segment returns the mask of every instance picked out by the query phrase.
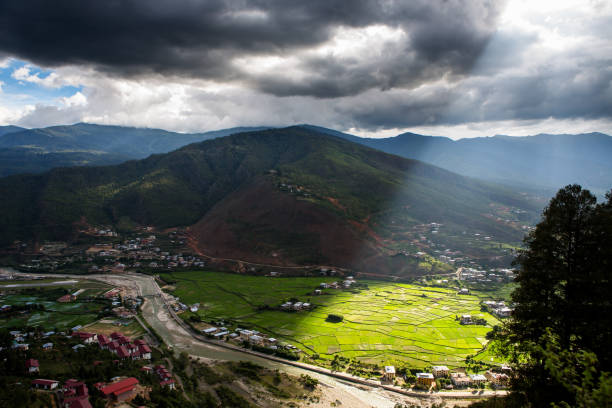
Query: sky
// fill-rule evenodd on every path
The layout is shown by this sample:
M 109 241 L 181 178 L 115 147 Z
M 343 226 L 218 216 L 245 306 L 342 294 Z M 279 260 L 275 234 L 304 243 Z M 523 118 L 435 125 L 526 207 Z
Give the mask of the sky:
M 407 132 L 462 138 L 479 136 L 598 132 L 612 134 L 612 0 L 469 0 L 350 0 L 164 0 L 70 1 L 22 0 L 0 2 L 0 125 L 40 127 L 81 122 L 157 128 L 183 132 L 197 132 L 240 126 L 284 126 L 308 123 L 368 137 L 385 137 Z

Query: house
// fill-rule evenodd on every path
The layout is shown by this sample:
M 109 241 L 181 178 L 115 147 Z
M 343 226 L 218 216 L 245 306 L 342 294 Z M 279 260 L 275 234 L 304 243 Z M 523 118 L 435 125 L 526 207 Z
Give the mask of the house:
M 240 338 L 244 340 L 248 340 L 253 334 L 254 336 L 254 332 L 250 330 L 239 330 Z
M 117 356 L 122 359 L 125 359 L 130 357 L 130 354 L 124 344 L 117 349 Z
M 98 343 L 100 348 L 104 350 L 108 349 L 108 347 L 111 341 L 107 336 L 101 334 L 97 336 Z
M 472 319 L 471 315 L 462 315 L 460 319 L 460 324 L 465 325 L 473 324 L 472 323 Z
M 46 343 L 42 345 L 42 349 L 45 351 L 47 351 L 52 350 L 53 346 L 53 343 L 49 342 L 50 343 Z
M 143 359 L 151 360 L 151 350 L 149 346 L 145 344 L 137 346 L 139 347 L 138 349 L 140 353 L 140 357 Z
M 392 382 L 395 378 L 396 373 L 395 368 L 394 366 L 385 366 L 384 369 L 383 376 L 383 380 L 390 381 Z
M 54 380 L 42 379 L 36 379 L 31 382 L 31 387 L 36 389 L 49 390 L 53 390 L 57 388 L 59 384 L 59 382 Z
M 106 398 L 111 399 L 118 401 L 125 401 L 131 399 L 135 394 L 135 388 L 139 383 L 137 379 L 133 377 L 131 377 L 103 386 L 100 389 L 101 392 Z
M 471 374 L 470 377 L 473 383 L 478 385 L 483 383 L 487 380 L 485 376 L 481 374 Z
M 459 373 L 451 373 L 450 376 L 452 384 L 457 387 L 466 387 L 470 386 L 472 382 L 470 378 L 466 374 L 458 372 Z
M 470 293 L 469 289 L 465 288 L 461 288 L 463 289 L 460 289 L 458 293 L 461 294 L 465 295 L 469 295 Z
M 86 344 L 91 344 L 96 341 L 97 341 L 97 335 L 94 333 L 80 332 L 76 331 L 72 333 L 72 337 L 75 338 L 79 339 L 81 341 Z
M 250 335 L 249 341 L 254 344 L 260 345 L 263 344 L 264 338 L 258 335 L 252 335 L 251 337 Z
M 484 373 L 484 375 L 489 382 L 491 382 L 492 385 L 496 387 L 504 387 L 508 385 L 509 381 L 509 377 L 507 374 L 501 373 L 497 373 L 490 370 Z
M 217 331 L 218 331 L 218 328 L 214 327 L 209 327 L 211 328 L 203 329 L 202 332 L 207 335 L 211 335 Z
M 169 379 L 159 382 L 160 386 L 169 388 L 170 390 L 174 390 L 175 388 L 175 380 L 173 379 Z
M 78 344 L 72 347 L 73 351 L 78 352 L 80 348 L 85 348 L 85 346 L 81 344 Z
M 27 351 L 29 348 L 29 344 L 23 343 L 13 343 L 12 345 L 12 349 L 20 350 L 23 351 Z
M 37 373 L 39 372 L 39 364 L 38 360 L 34 359 L 28 359 L 26 362 L 26 368 L 28 372 L 28 374 Z
M 416 382 L 417 386 L 421 386 L 423 387 L 430 388 L 434 383 L 435 385 L 435 380 L 433 375 L 429 373 L 417 373 L 416 378 Z
M 435 378 L 444 377 L 448 377 L 450 373 L 450 370 L 445 366 L 433 366 L 432 368 L 432 372 Z

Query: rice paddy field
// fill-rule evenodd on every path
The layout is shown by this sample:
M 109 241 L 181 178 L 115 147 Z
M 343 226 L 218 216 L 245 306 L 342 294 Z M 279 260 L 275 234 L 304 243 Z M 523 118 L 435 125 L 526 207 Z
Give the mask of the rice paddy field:
M 197 314 L 205 321 L 223 318 L 245 328 L 256 329 L 300 348 L 309 355 L 318 354 L 320 358 L 331 360 L 336 355 L 376 364 L 390 364 L 419 368 L 433 365 L 464 366 L 465 357 L 471 355 L 489 363 L 499 363 L 484 348 L 487 343 L 486 334 L 498 320 L 493 316 L 480 310 L 480 300 L 490 298 L 485 294 L 458 295 L 454 289 L 375 281 L 359 281 L 361 286 L 354 290 L 324 289 L 321 295 L 313 295 L 320 283 L 338 280 L 330 277 L 287 278 L 247 276 L 223 273 L 198 271 L 161 274 L 163 279 L 173 282 L 173 294 L 186 304 L 201 304 Z M 277 307 L 291 298 L 315 305 L 314 310 L 295 312 L 280 311 Z M 466 314 L 485 319 L 488 325 L 461 325 L 456 317 Z M 328 314 L 343 315 L 342 323 L 334 323 L 326 321 Z M 184 312 L 182 317 L 188 320 L 193 313 Z
M 111 287 L 97 282 L 87 281 L 78 281 L 73 283 L 54 286 L 48 286 L 4 289 L 0 297 L 0 305 L 24 306 L 29 303 L 44 305 L 44 310 L 34 310 L 26 312 L 10 313 L 3 314 L 0 319 L 0 328 L 42 327 L 47 330 L 72 328 L 77 325 L 85 325 L 96 320 L 100 311 L 107 306 L 103 303 L 82 301 L 85 297 L 95 296 Z M 84 289 L 76 301 L 65 303 L 56 302 L 56 299 L 63 295 L 68 290 L 71 294 L 80 289 Z M 32 281 L 38 283 L 49 283 L 41 281 Z

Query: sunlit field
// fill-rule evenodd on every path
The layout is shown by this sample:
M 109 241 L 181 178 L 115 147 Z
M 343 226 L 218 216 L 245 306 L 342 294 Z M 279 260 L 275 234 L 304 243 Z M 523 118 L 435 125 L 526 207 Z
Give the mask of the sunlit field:
M 336 355 L 357 358 L 365 362 L 416 367 L 441 364 L 451 367 L 463 366 L 465 356 L 479 354 L 486 344 L 485 335 L 498 320 L 489 314 L 480 311 L 479 300 L 486 298 L 485 294 L 459 295 L 452 289 L 374 281 L 359 281 L 361 286 L 352 290 L 324 289 L 320 295 L 313 294 L 321 282 L 332 282 L 337 280 L 329 277 L 295 278 L 243 276 L 213 272 L 182 272 L 162 274 L 163 279 L 174 282 L 174 294 L 187 304 L 201 303 L 197 314 L 205 321 L 223 318 L 231 321 L 244 328 L 256 329 L 294 345 L 311 355 L 318 354 L 321 359 L 331 359 Z M 277 307 L 292 298 L 311 303 L 315 306 L 313 310 L 296 312 L 281 311 Z M 461 325 L 456 317 L 467 314 L 486 319 L 487 326 Z M 333 323 L 325 320 L 330 313 L 343 316 L 343 322 Z M 492 362 L 488 352 L 484 350 L 476 359 Z M 187 320 L 194 314 L 187 312 L 181 315 Z

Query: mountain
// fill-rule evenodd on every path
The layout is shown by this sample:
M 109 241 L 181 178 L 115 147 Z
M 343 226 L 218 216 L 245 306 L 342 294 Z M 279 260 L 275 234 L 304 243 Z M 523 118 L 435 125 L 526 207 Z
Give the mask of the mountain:
M 545 134 L 523 137 L 500 136 L 454 140 L 444 137 L 425 136 L 408 132 L 395 137 L 377 139 L 369 138 L 361 138 L 328 129 L 306 126 L 308 127 L 377 149 L 404 157 L 424 161 L 460 174 L 481 179 L 523 188 L 536 188 L 556 191 L 567 184 L 578 183 L 598 193 L 609 191 L 612 186 L 612 137 L 601 133 L 549 135 Z
M 310 129 L 291 127 L 236 134 L 189 145 L 167 154 L 159 154 L 113 166 L 60 168 L 38 175 L 18 175 L 0 179 L 0 193 L 5 198 L 0 203 L 0 240 L 6 243 L 16 239 L 71 239 L 79 226 L 113 224 L 119 226 L 152 225 L 158 228 L 188 226 L 194 248 L 215 256 L 286 265 L 325 264 L 388 273 L 413 273 L 423 267 L 422 263 L 400 255 L 408 250 L 415 252 L 427 243 L 417 243 L 426 223 L 441 223 L 439 238 L 449 245 L 464 246 L 466 251 L 477 251 L 503 243 L 518 243 L 523 235 L 523 221 L 535 219 L 541 207 L 511 190 L 461 176 L 428 164 L 395 156 Z M 492 242 L 470 250 L 465 233 L 491 235 Z
M 49 127 L 40 129 L 24 129 L 12 126 L 0 128 L 0 176 L 27 172 L 36 173 L 62 166 L 117 164 L 127 160 L 143 158 L 156 153 L 166 153 L 188 144 L 248 130 L 259 130 L 265 128 L 234 128 L 202 133 L 185 134 L 156 129 L 109 126 L 80 123 L 74 125 Z
M 8 125 L 10 126 L 0 126 L 0 137 L 1 137 L 6 134 L 13 133 L 19 131 L 24 130 L 26 129 L 16 126 Z

